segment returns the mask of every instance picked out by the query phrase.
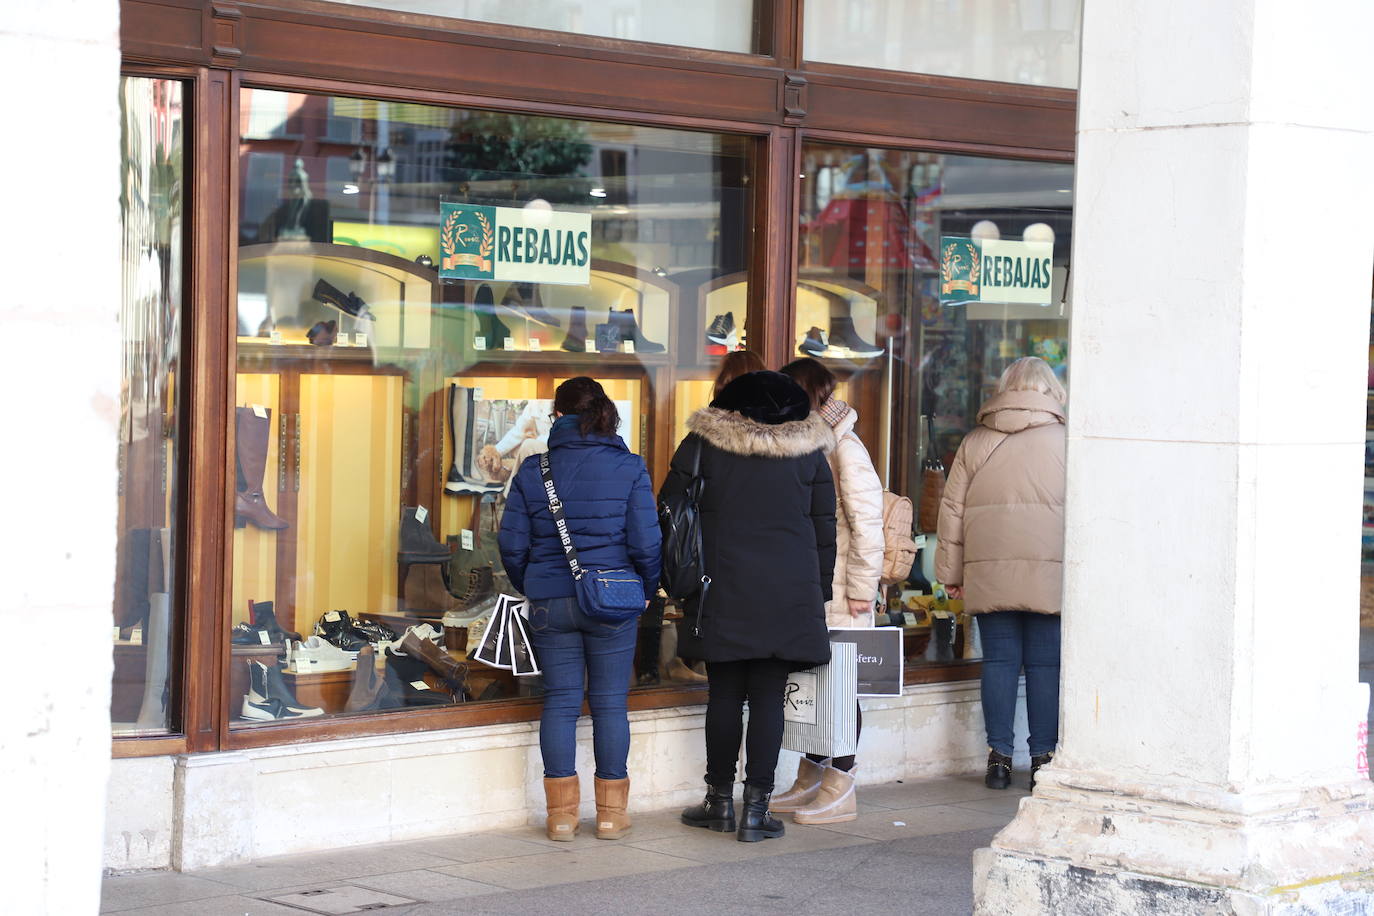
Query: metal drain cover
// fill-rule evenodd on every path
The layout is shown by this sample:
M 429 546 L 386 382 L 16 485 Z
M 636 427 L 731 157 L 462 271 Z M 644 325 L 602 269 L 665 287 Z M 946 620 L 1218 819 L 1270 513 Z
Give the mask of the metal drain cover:
M 328 916 L 335 916 L 381 910 L 401 905 L 412 904 L 419 901 L 349 884 L 335 887 L 311 890 L 264 898 L 273 902 Z

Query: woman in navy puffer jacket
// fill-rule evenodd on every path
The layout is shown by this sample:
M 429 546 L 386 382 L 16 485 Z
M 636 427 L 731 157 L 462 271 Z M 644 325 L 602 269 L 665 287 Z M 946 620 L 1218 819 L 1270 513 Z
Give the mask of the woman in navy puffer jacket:
M 545 694 L 540 733 L 548 814 L 545 828 L 550 839 L 571 841 L 578 828 L 579 783 L 575 767 L 576 745 L 575 729 L 585 682 L 592 716 L 598 839 L 619 839 L 631 829 L 627 816 L 629 729 L 626 704 L 637 632 L 636 618 L 610 625 L 587 617 L 578 606 L 573 578 L 555 529 L 541 475 L 538 456 L 525 459 L 512 482 L 499 536 L 501 556 L 510 581 L 529 598 L 529 630 L 543 670 Z M 657 590 L 661 561 L 660 538 L 654 495 L 643 459 L 631 453 L 617 433 L 619 415 L 600 384 L 587 376 L 566 380 L 555 392 L 555 420 L 549 435 L 549 458 L 553 479 L 581 565 L 586 569 L 633 568 L 643 580 L 646 597 Z

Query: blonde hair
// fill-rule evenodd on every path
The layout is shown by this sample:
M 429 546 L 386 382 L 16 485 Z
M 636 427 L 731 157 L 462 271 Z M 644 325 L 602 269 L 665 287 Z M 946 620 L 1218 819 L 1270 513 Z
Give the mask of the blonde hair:
M 1066 404 L 1067 392 L 1047 362 L 1039 357 L 1028 356 L 1017 359 L 1008 366 L 999 379 L 996 388 L 996 394 L 1017 391 L 1035 391 L 1052 397 L 1062 404 Z

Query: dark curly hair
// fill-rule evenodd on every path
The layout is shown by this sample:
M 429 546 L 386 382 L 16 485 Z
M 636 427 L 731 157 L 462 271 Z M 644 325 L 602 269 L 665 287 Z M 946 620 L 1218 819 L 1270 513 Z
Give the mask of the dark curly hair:
M 618 411 L 600 383 L 590 377 L 579 376 L 564 381 L 555 391 L 554 410 L 564 415 L 574 415 L 578 417 L 579 428 L 582 434 L 615 435 L 620 423 Z

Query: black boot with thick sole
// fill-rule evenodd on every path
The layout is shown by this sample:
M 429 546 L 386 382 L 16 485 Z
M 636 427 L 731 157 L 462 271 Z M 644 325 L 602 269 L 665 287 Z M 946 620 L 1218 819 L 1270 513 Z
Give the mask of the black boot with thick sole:
M 1012 758 L 995 751 L 990 751 L 987 764 L 987 770 L 985 778 L 985 785 L 992 789 L 1006 789 L 1010 785 L 1011 777 Z
M 785 830 L 783 823 L 772 816 L 768 808 L 772 792 L 745 783 L 743 799 L 743 808 L 738 827 L 737 840 L 741 842 L 756 842 L 766 839 L 783 837 Z
M 733 784 L 714 786 L 709 785 L 702 804 L 682 810 L 681 821 L 689 826 L 706 828 L 718 832 L 731 832 L 736 830 L 737 826 L 733 795 Z

